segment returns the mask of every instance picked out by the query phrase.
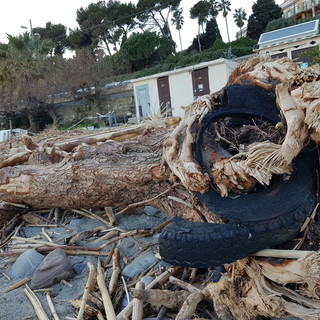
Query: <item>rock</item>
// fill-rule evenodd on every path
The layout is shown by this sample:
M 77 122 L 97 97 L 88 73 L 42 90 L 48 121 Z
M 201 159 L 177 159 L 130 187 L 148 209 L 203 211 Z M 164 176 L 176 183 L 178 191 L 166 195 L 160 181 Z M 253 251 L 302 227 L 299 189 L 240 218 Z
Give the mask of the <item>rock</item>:
M 75 275 L 70 262 L 66 254 L 61 248 L 58 248 L 48 254 L 41 263 L 35 271 L 32 277 L 30 284 L 30 289 L 39 289 L 49 287 L 56 283 L 60 282 L 61 280 L 70 278 Z
M 128 300 L 127 295 L 124 295 L 123 300 L 122 298 L 122 303 L 121 305 L 122 309 L 125 308 L 128 304 Z M 130 302 L 131 300 L 132 302 L 133 298 L 130 292 L 129 295 Z
M 73 219 L 69 221 L 69 226 L 71 229 L 80 230 L 82 229 L 82 226 L 84 222 L 82 219 Z
M 44 256 L 33 249 L 30 249 L 21 254 L 12 266 L 11 271 L 11 277 L 14 279 L 24 278 L 30 276 L 32 276 L 39 264 L 44 260 Z
M 83 263 L 78 263 L 73 265 L 73 270 L 76 275 L 79 275 L 83 273 L 87 268 L 87 264 Z
M 154 279 L 154 277 L 148 276 L 143 276 L 143 278 L 142 276 L 140 280 L 143 284 L 144 282 L 145 287 L 151 283 Z
M 143 210 L 145 214 L 149 216 L 153 216 L 161 211 L 151 206 L 145 206 Z
M 158 262 L 159 260 L 152 252 L 148 251 L 135 259 L 123 269 L 122 275 L 125 277 L 133 279 L 135 276 L 143 272 L 143 271 L 154 263 Z

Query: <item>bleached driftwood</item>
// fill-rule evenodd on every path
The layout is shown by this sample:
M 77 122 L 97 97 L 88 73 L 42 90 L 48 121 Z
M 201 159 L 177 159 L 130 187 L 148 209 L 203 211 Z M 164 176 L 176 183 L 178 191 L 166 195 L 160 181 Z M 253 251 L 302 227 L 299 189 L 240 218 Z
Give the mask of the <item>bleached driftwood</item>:
M 285 317 L 290 315 L 307 320 L 314 320 L 319 319 L 320 309 L 320 302 L 319 298 L 320 288 L 319 276 L 320 256 L 319 252 L 312 252 L 297 260 L 285 260 L 272 261 L 262 258 L 248 258 L 236 261 L 230 268 L 230 275 L 225 275 L 216 283 L 210 283 L 205 287 L 206 295 L 211 297 L 218 315 L 223 319 L 227 319 L 232 316 L 238 319 L 246 320 L 253 319 L 258 316 L 279 317 Z M 287 284 L 295 285 L 297 289 L 293 291 Z

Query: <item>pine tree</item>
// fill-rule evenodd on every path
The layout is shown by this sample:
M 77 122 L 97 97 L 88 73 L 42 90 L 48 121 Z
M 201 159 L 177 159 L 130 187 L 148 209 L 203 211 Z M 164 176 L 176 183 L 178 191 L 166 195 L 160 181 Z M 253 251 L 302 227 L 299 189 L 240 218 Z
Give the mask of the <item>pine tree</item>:
M 259 39 L 260 35 L 264 32 L 268 22 L 273 20 L 278 19 L 282 16 L 282 10 L 279 5 L 276 4 L 274 0 L 257 0 L 252 7 L 252 13 L 249 18 L 248 21 L 247 36 L 252 39 L 257 40 Z

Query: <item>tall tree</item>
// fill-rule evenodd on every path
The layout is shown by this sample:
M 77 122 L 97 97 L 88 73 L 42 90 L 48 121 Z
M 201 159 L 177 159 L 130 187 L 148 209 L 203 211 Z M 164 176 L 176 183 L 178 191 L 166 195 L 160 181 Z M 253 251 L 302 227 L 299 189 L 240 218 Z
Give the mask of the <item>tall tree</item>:
M 282 10 L 280 6 L 276 4 L 274 0 L 257 0 L 252 7 L 252 13 L 248 19 L 247 36 L 252 39 L 258 40 L 260 36 L 265 30 L 268 23 L 273 20 L 278 19 L 282 16 Z
M 107 20 L 107 16 L 106 7 L 105 1 L 99 1 L 96 3 L 91 3 L 88 7 L 84 8 L 82 7 L 77 10 L 77 16 L 76 20 L 79 25 L 80 29 L 77 28 L 71 35 L 70 39 L 73 40 L 72 46 L 80 48 L 87 47 L 91 48 L 92 51 L 101 47 L 101 43 L 104 43 L 106 49 L 111 56 L 112 52 L 112 48 L 110 48 L 110 39 L 112 39 L 111 34 L 110 36 L 111 27 L 109 28 L 111 23 Z
M 27 32 L 22 35 L 17 36 L 8 35 L 8 42 L 6 55 L 1 59 L 0 76 L 0 89 L 2 93 L 2 98 L 0 102 L 0 110 L 2 114 L 6 114 L 25 113 L 29 120 L 30 126 L 30 130 L 34 132 L 38 131 L 38 125 L 33 118 L 43 111 L 47 111 L 48 107 L 47 100 L 49 87 L 45 77 L 51 78 L 54 65 L 52 60 L 48 61 L 48 53 L 51 48 L 51 42 L 46 39 L 44 40 L 31 38 Z
M 137 16 L 141 24 L 149 26 L 148 30 L 149 29 L 157 29 L 161 32 L 162 36 L 167 37 L 172 40 L 172 36 L 169 24 L 169 19 L 172 14 L 179 9 L 180 4 L 181 0 L 173 0 L 169 1 L 165 0 L 139 0 L 137 4 L 137 12 L 138 12 Z M 144 29 L 144 27 L 141 28 Z
M 35 33 L 39 33 L 41 38 L 41 39 L 45 39 L 50 40 L 52 44 L 52 48 L 49 53 L 51 55 L 62 55 L 65 51 L 67 47 L 67 43 L 66 26 L 65 26 L 61 24 L 52 24 L 51 22 L 47 22 L 44 28 L 43 27 L 39 27 L 33 28 L 33 32 Z
M 182 13 L 183 9 L 181 8 L 180 8 L 175 11 L 174 10 L 173 16 L 171 20 L 172 24 L 175 25 L 176 29 L 178 30 L 180 46 L 180 50 L 182 51 L 182 47 L 181 32 L 180 32 L 184 23 L 184 16 L 183 18 Z
M 230 5 L 231 7 L 231 2 L 228 0 L 221 0 L 219 4 L 219 11 L 221 11 L 224 18 L 225 18 L 227 34 L 228 38 L 228 42 L 230 42 L 230 38 L 229 33 L 227 19 L 228 11 L 231 11 Z
M 135 25 L 136 6 L 132 3 L 123 3 L 118 0 L 110 0 L 107 2 L 101 0 L 96 3 L 92 3 L 86 8 L 81 7 L 81 8 L 77 10 L 77 20 L 79 27 L 72 32 L 69 38 L 71 47 L 74 49 L 88 47 L 93 51 L 103 48 L 111 55 L 115 52 L 117 52 L 119 47 L 127 38 L 127 34 Z
M 164 59 L 173 53 L 175 44 L 172 40 L 167 37 L 160 36 L 155 32 L 146 31 L 142 33 L 137 33 L 130 36 L 126 42 L 122 46 L 116 56 L 120 63 L 131 63 L 131 70 L 134 71 L 153 66 L 156 63 Z
M 219 2 L 216 0 L 208 0 L 206 1 L 210 4 L 209 13 L 210 16 L 216 18 L 217 14 L 218 16 L 219 10 Z
M 234 21 L 236 24 L 238 28 L 239 26 L 240 32 L 240 38 L 242 35 L 241 28 L 243 27 L 245 22 L 247 19 L 247 15 L 245 10 L 242 7 L 238 9 L 235 9 L 235 13 L 233 15 Z
M 200 26 L 202 30 L 204 33 L 204 25 L 207 21 L 210 14 L 210 10 L 211 6 L 209 2 L 204 0 L 201 0 L 195 4 L 190 10 L 190 15 L 191 19 L 197 19 L 198 21 L 198 42 L 199 52 L 203 51 L 202 50 L 200 36 Z
M 118 29 L 113 30 L 118 34 L 121 34 L 121 45 L 128 37 L 128 32 L 132 30 L 136 25 L 135 19 L 136 17 L 136 7 L 132 2 L 127 3 L 123 3 L 118 0 L 109 0 L 106 5 L 107 11 L 106 10 L 109 21 L 113 21 L 114 24 Z

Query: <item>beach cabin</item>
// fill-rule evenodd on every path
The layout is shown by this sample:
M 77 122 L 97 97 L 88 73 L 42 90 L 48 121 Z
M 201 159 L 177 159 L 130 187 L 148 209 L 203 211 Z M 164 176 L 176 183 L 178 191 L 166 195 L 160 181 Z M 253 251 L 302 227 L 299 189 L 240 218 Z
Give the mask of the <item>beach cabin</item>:
M 232 70 L 235 68 L 238 62 L 223 58 L 169 71 L 131 80 L 133 85 L 136 108 L 136 114 L 138 119 L 149 117 L 160 113 L 166 116 L 183 116 L 184 112 L 183 107 L 191 104 L 197 97 L 217 91 L 224 87 Z

